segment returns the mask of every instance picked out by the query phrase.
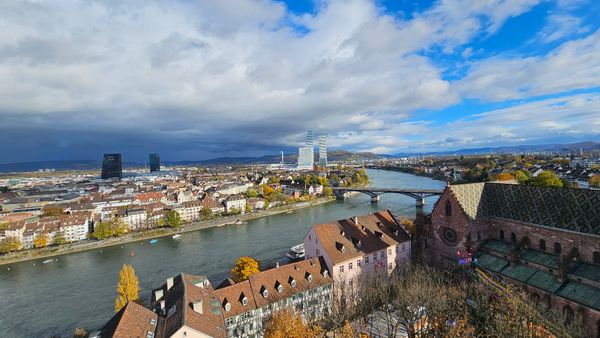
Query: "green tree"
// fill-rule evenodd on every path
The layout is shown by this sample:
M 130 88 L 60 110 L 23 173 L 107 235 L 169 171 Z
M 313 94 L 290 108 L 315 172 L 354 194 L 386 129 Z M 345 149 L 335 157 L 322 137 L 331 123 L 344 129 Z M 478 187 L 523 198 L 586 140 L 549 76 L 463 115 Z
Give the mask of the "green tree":
M 119 279 L 117 287 L 117 297 L 115 301 L 115 313 L 122 309 L 129 301 L 134 301 L 138 299 L 139 287 L 139 282 L 134 269 L 131 265 L 124 264 L 119 274 Z
M 596 188 L 600 188 L 600 174 L 599 176 L 598 174 L 591 177 L 588 182 L 590 186 Z
M 245 256 L 239 258 L 236 262 L 234 266 L 231 271 L 231 276 L 233 280 L 237 283 L 242 281 L 247 280 L 250 275 L 260 272 L 259 262 L 255 259 L 251 257 Z
M 246 196 L 246 197 L 250 198 L 254 198 L 258 197 L 258 192 L 254 189 L 248 189 L 245 194 Z
M 159 225 L 173 228 L 177 228 L 181 226 L 182 222 L 180 214 L 176 211 L 175 210 L 171 210 L 166 213 L 161 222 Z
M 10 236 L 0 240 L 0 253 L 4 254 L 7 253 L 20 250 L 22 245 L 19 239 L 15 237 Z
M 0 222 L 0 231 L 2 230 L 6 230 L 8 228 L 9 224 L 8 222 Z
M 515 173 L 515 177 L 519 184 L 524 184 L 529 180 L 530 174 L 528 171 L 517 170 Z
M 323 190 L 323 195 L 327 197 L 329 197 L 333 196 L 333 189 L 330 187 L 324 187 Z
M 100 240 L 112 237 L 117 237 L 122 236 L 128 232 L 127 225 L 121 221 L 116 219 L 112 221 L 101 222 L 94 226 L 94 231 L 91 236 L 96 239 Z
M 48 207 L 43 209 L 42 217 L 51 216 L 58 216 L 64 214 L 64 212 L 63 208 L 57 207 Z
M 538 177 L 533 177 L 529 179 L 529 184 L 533 186 L 544 187 L 563 187 L 563 183 L 560 179 L 555 173 L 548 171 L 544 171 L 537 176 Z
M 203 207 L 201 210 L 201 216 L 203 220 L 207 220 L 212 218 L 213 214 L 211 209 L 206 207 Z
M 66 243 L 67 242 L 62 231 L 60 231 L 56 233 L 53 239 L 53 240 L 52 244 L 57 245 L 62 245 Z

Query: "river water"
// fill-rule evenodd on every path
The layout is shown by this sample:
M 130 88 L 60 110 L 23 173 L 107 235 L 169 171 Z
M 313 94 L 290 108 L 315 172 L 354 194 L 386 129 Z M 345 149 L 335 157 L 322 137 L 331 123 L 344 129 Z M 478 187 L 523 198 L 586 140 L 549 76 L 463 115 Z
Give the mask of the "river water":
M 388 209 L 413 218 L 415 214 L 415 200 L 409 197 L 393 194 L 383 194 L 379 203 L 373 205 L 367 195 L 357 194 L 343 201 L 336 201 L 273 216 L 252 220 L 242 225 L 231 225 L 185 233 L 177 240 L 167 237 L 159 238 L 157 243 L 151 244 L 147 241 L 130 243 L 106 248 L 57 256 L 58 261 L 42 265 L 43 259 L 23 262 L 0 267 L 0 337 L 49 337 L 55 335 L 71 337 L 76 326 L 91 329 L 99 328 L 112 316 L 119 270 L 124 263 L 133 265 L 139 278 L 142 299 L 148 301 L 151 288 L 160 286 L 166 278 L 184 272 L 208 276 L 215 287 L 227 276 L 237 257 L 248 255 L 257 258 L 263 266 L 273 266 L 277 260 L 281 260 L 290 247 L 301 242 L 310 227 L 314 224 L 365 214 L 382 209 Z M 372 186 L 384 188 L 417 188 L 428 189 L 443 188 L 446 183 L 428 178 L 392 171 L 368 170 Z M 427 198 L 425 212 L 429 212 L 437 197 Z

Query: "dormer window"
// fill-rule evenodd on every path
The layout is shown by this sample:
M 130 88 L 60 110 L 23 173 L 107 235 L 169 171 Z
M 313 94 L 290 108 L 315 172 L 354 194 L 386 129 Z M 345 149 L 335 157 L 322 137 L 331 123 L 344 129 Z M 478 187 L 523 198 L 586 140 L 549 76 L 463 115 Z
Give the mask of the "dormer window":
M 336 245 L 336 249 L 343 253 L 344 251 L 344 245 L 342 243 L 338 242 L 336 242 L 335 245 Z
M 296 287 L 297 284 L 295 279 L 294 278 L 290 276 L 289 280 L 288 281 L 291 287 Z
M 312 275 L 311 274 L 307 272 L 305 275 L 305 277 L 309 283 L 311 283 L 313 279 Z
M 267 298 L 269 293 L 268 294 L 268 289 L 267 291 L 266 287 L 262 286 L 260 290 L 261 295 L 265 298 Z
M 362 244 L 362 241 L 361 240 L 354 237 L 351 238 L 353 243 L 356 247 L 360 248 Z
M 248 298 L 244 295 L 246 294 L 242 293 L 240 295 L 240 299 L 239 299 L 242 304 L 242 305 L 246 306 L 248 303 Z
M 341 229 L 340 234 L 341 236 L 345 236 L 345 232 L 342 230 Z
M 276 281 L 275 285 L 275 289 L 280 293 L 283 292 L 283 287 L 279 281 Z
M 223 307 L 226 312 L 232 311 L 231 310 L 231 305 L 227 299 L 226 297 L 223 302 Z
M 329 272 L 326 268 L 324 271 L 323 269 L 322 275 L 323 273 L 323 277 L 327 277 L 329 276 Z
M 381 239 L 383 237 L 383 233 L 379 231 L 375 231 L 376 236 Z

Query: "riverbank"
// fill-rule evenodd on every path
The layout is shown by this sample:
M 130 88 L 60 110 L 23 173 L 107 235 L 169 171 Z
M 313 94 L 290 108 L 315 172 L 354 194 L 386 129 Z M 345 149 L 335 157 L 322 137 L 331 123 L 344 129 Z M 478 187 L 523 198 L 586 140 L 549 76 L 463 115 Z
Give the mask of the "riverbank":
M 27 250 L 11 253 L 0 257 L 0 266 L 31 260 L 42 259 L 72 253 L 92 250 L 162 237 L 169 236 L 178 233 L 192 232 L 204 229 L 229 225 L 233 225 L 237 220 L 246 221 L 271 216 L 334 201 L 336 200 L 332 198 L 320 198 L 314 201 L 296 203 L 295 205 L 276 207 L 272 209 L 241 215 L 228 216 L 216 219 L 185 224 L 180 228 L 176 229 L 166 228 L 154 229 L 141 232 L 131 233 L 121 237 L 111 238 L 103 240 L 87 240 L 80 242 L 58 246 Z

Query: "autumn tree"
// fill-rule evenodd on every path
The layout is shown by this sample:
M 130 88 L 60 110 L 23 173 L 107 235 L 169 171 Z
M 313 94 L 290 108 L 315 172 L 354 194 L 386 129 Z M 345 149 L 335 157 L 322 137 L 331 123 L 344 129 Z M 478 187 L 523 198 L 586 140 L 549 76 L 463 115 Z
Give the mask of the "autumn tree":
M 600 174 L 599 176 L 598 174 L 591 177 L 588 182 L 590 186 L 596 188 L 600 188 Z
M 411 236 L 415 236 L 416 234 L 416 228 L 414 222 L 409 219 L 401 219 L 400 222 L 401 225 L 408 231 Z
M 58 245 L 62 245 L 66 243 L 67 241 L 62 231 L 60 231 L 56 233 L 53 239 L 53 243 L 51 244 Z
M 130 301 L 134 301 L 138 299 L 139 286 L 139 282 L 134 269 L 131 265 L 124 264 L 119 274 L 119 279 L 117 287 L 117 297 L 115 301 L 115 312 L 117 312 L 122 308 Z
M 506 181 L 515 179 L 515 175 L 513 173 L 503 172 L 505 173 L 501 173 L 496 176 L 496 180 L 502 181 Z
M 326 185 L 323 189 L 323 193 L 322 194 L 327 197 L 332 197 L 333 195 L 333 189 L 331 187 L 327 186 Z
M 20 241 L 17 237 L 10 236 L 0 240 L 0 252 L 1 254 L 5 254 L 11 252 L 17 251 L 21 249 L 22 245 Z
M 42 248 L 47 246 L 49 242 L 49 239 L 47 234 L 43 233 L 40 233 L 36 235 L 33 242 L 35 248 Z
M 42 217 L 51 216 L 58 216 L 64 214 L 64 212 L 63 208 L 57 207 L 47 207 L 43 209 Z
M 312 327 L 303 321 L 302 317 L 294 311 L 289 309 L 285 309 L 274 313 L 267 323 L 264 334 L 264 338 L 309 338 L 322 336 L 321 331 L 316 327 Z
M 255 259 L 251 257 L 245 256 L 239 258 L 236 262 L 234 266 L 231 271 L 231 275 L 232 279 L 236 282 L 240 282 L 248 279 L 250 275 L 260 272 L 259 262 Z
M 519 184 L 525 184 L 529 179 L 530 175 L 528 171 L 517 170 L 515 173 L 515 177 Z
M 201 216 L 203 220 L 208 220 L 208 219 L 212 218 L 213 214 L 211 209 L 206 207 L 203 207 L 200 212 Z
M 563 183 L 558 176 L 554 173 L 550 171 L 543 171 L 537 176 L 529 179 L 529 184 L 533 186 L 544 187 L 563 187 Z
M 254 198 L 258 197 L 258 192 L 254 189 L 248 189 L 245 194 L 246 196 L 246 197 L 250 198 Z

